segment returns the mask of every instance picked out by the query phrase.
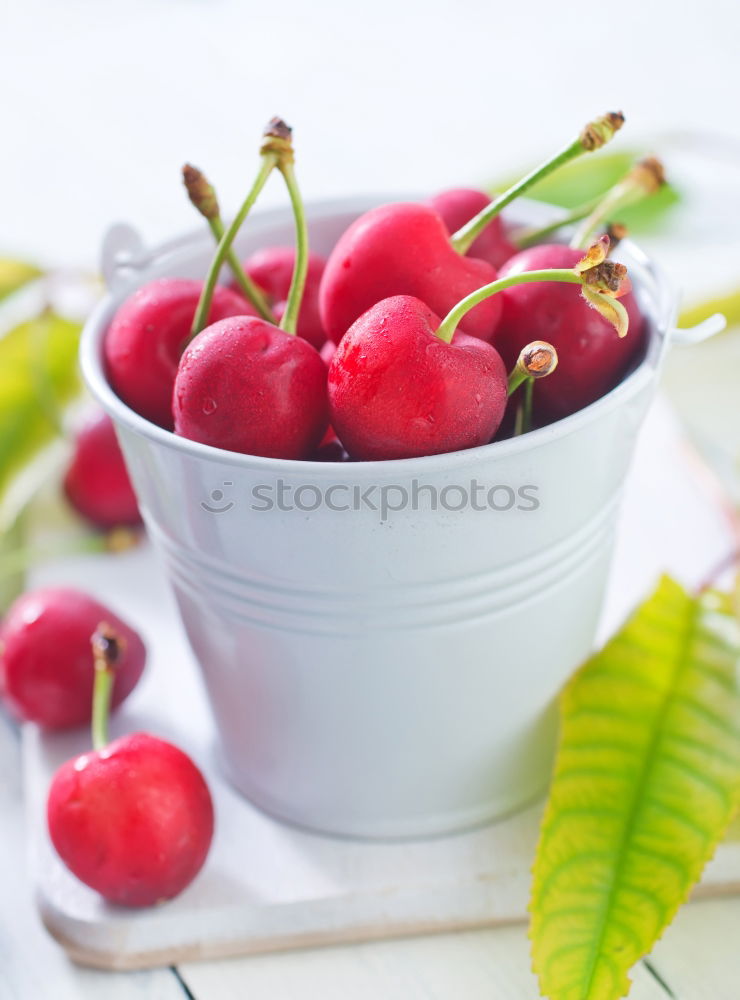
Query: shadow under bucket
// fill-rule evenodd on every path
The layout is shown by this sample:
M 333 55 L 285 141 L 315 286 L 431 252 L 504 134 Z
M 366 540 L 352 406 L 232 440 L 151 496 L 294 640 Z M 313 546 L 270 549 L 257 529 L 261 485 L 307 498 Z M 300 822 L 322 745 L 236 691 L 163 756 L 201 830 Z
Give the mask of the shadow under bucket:
M 549 778 L 555 734 L 554 697 L 575 667 L 591 653 L 611 555 L 621 490 L 674 320 L 674 298 L 657 270 L 628 240 L 619 247 L 650 331 L 644 360 L 613 391 L 575 415 L 518 438 L 452 454 L 377 463 L 326 464 L 265 459 L 224 452 L 174 436 L 142 419 L 115 396 L 105 380 L 101 355 L 102 340 L 116 308 L 136 287 L 160 275 L 203 277 L 214 248 L 205 232 L 145 254 L 130 230 L 120 226 L 108 237 L 104 265 L 111 291 L 85 327 L 81 364 L 90 389 L 114 419 L 148 530 L 173 585 L 187 634 L 203 672 L 228 770 L 235 785 L 255 804 L 277 817 L 321 832 L 375 838 L 436 835 L 479 824 L 516 809 L 542 792 Z M 325 254 L 354 217 L 384 200 L 367 198 L 307 206 L 313 248 Z M 260 246 L 292 242 L 290 213 L 279 211 L 252 216 L 236 245 L 240 256 Z M 552 217 L 552 209 L 522 203 L 516 212 L 526 223 Z

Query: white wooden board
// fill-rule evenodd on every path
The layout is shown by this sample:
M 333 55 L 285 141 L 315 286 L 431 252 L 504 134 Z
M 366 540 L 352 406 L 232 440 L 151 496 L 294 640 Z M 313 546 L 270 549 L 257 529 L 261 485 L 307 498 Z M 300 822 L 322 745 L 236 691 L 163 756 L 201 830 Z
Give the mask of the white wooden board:
M 207 775 L 217 806 L 217 833 L 205 870 L 178 899 L 151 910 L 133 911 L 110 907 L 72 877 L 55 857 L 45 832 L 44 803 L 50 777 L 60 762 L 89 746 L 86 733 L 43 734 L 31 725 L 24 728 L 25 776 L 31 861 L 40 912 L 47 927 L 76 961 L 105 968 L 127 969 L 324 943 L 369 939 L 524 920 L 541 803 L 487 828 L 434 840 L 387 844 L 331 839 L 293 829 L 266 817 L 232 790 L 221 775 L 203 689 L 178 624 L 171 597 L 148 548 L 122 556 L 78 558 L 46 567 L 35 574 L 34 583 L 65 582 L 87 588 L 127 617 L 148 639 L 151 657 L 144 681 L 112 722 L 114 736 L 141 727 L 171 738 L 192 753 Z M 665 405 L 657 405 L 648 420 L 628 487 L 609 595 L 601 629 L 602 638 L 609 634 L 664 568 L 690 583 L 696 583 L 733 548 L 734 538 L 710 482 L 692 460 Z M 706 874 L 698 893 L 708 895 L 740 891 L 740 842 L 724 844 Z

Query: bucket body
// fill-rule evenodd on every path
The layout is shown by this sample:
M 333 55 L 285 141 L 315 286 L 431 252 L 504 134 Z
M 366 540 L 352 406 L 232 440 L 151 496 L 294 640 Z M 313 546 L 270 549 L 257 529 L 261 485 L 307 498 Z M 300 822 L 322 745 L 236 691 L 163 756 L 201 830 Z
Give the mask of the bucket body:
M 118 305 L 137 286 L 162 275 L 201 277 L 213 250 L 206 235 L 193 236 L 147 254 L 121 230 L 107 244 L 110 293 L 87 324 L 81 350 L 87 384 L 114 419 L 152 543 L 166 567 L 192 648 L 203 672 L 226 765 L 233 783 L 258 806 L 279 818 L 323 832 L 372 838 L 423 836 L 458 830 L 506 814 L 540 794 L 549 779 L 555 732 L 554 698 L 569 674 L 592 650 L 612 549 L 619 500 L 638 432 L 653 393 L 673 314 L 672 296 L 651 264 L 635 247 L 620 248 L 651 330 L 645 358 L 612 392 L 577 414 L 522 437 L 454 454 L 380 463 L 285 462 L 228 453 L 176 437 L 135 415 L 108 387 L 100 360 L 103 336 Z M 313 248 L 326 253 L 352 219 L 380 199 L 357 199 L 308 207 Z M 261 245 L 292 242 L 292 221 L 284 211 L 251 217 L 237 246 L 241 255 Z

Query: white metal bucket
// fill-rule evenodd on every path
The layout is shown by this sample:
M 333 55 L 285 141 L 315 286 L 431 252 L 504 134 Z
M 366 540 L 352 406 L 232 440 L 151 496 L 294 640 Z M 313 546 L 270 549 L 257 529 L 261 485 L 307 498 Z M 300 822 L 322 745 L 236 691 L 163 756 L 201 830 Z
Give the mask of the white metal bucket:
M 620 248 L 652 330 L 646 357 L 636 370 L 605 397 L 571 417 L 519 438 L 453 454 L 390 462 L 335 464 L 278 461 L 228 453 L 179 438 L 145 421 L 118 399 L 106 382 L 101 363 L 101 340 L 116 308 L 135 287 L 159 275 L 203 276 L 213 249 L 207 231 L 146 254 L 129 228 L 119 226 L 109 235 L 103 257 L 111 292 L 86 325 L 81 360 L 88 385 L 115 421 L 152 542 L 167 568 L 189 638 L 204 675 L 230 777 L 251 801 L 276 816 L 319 831 L 367 837 L 400 837 L 438 834 L 489 821 L 540 795 L 549 777 L 555 726 L 553 699 L 568 675 L 590 653 L 607 575 L 621 490 L 674 320 L 674 297 L 650 262 L 629 242 Z M 353 218 L 381 200 L 367 198 L 308 206 L 313 248 L 326 253 Z M 292 220 L 279 210 L 251 217 L 237 245 L 240 255 L 260 245 L 292 241 Z M 538 221 L 542 207 L 520 207 L 524 221 Z M 394 510 L 380 510 L 382 489 Z

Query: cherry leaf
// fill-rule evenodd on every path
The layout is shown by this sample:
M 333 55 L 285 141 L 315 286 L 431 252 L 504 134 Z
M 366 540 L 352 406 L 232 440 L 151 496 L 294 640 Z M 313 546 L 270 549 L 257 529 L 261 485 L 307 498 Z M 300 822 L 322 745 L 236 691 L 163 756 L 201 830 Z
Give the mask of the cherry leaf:
M 544 815 L 534 868 L 530 912 L 533 961 L 543 995 L 553 1000 L 618 1000 L 630 991 L 629 970 L 658 941 L 715 851 L 740 803 L 740 626 L 725 595 L 710 591 L 693 598 L 675 581 L 665 577 L 617 635 L 576 674 L 562 695 L 560 744 L 548 806 Z

